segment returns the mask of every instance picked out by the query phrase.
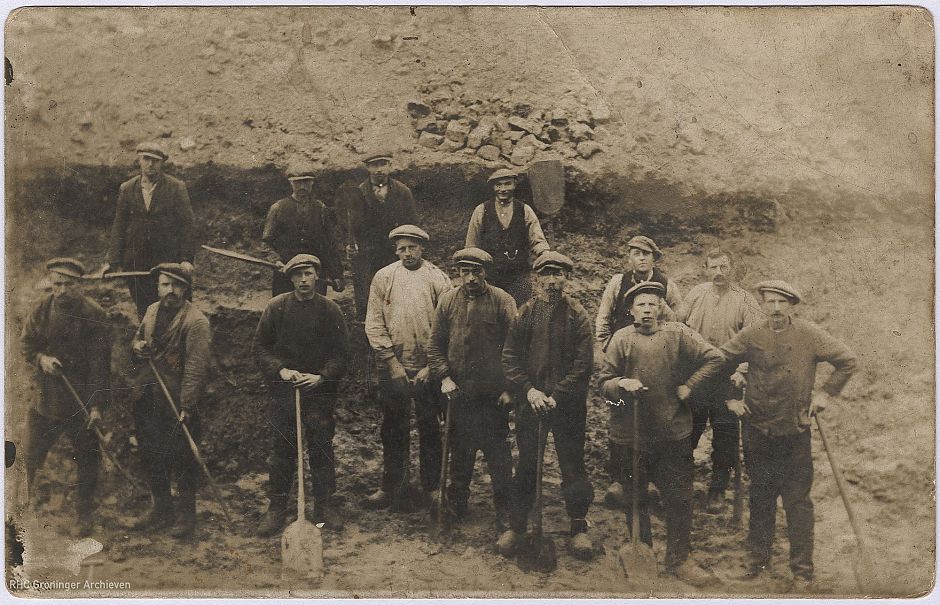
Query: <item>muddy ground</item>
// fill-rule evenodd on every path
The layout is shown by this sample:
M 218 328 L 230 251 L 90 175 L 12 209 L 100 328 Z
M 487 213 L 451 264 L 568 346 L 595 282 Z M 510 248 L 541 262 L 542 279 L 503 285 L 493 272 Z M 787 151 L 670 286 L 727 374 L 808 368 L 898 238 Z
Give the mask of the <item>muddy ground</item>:
M 231 11 L 225 24 L 211 11 L 26 11 L 7 24 L 15 80 L 7 96 L 6 435 L 19 442 L 24 411 L 37 393 L 15 342 L 25 314 L 36 297 L 42 259 L 68 253 L 95 265 L 102 262 L 118 184 L 134 172 L 127 150 L 140 138 L 164 136 L 174 155 L 172 170 L 188 181 L 203 242 L 256 253 L 264 211 L 288 190 L 278 170 L 292 153 L 315 155 L 322 161 L 319 194 L 329 203 L 338 184 L 363 176 L 355 166 L 358 149 L 378 135 L 402 147 L 398 173 L 417 197 L 421 222 L 435 238 L 427 256 L 441 264 L 460 243 L 472 207 L 485 195 L 485 177 L 497 163 L 417 145 L 405 105 L 434 82 L 454 95 L 493 97 L 550 109 L 567 97 L 588 108 L 601 100 L 612 109 L 601 151 L 590 159 L 566 158 L 566 209 L 546 223 L 552 246 L 578 260 L 571 290 L 593 316 L 605 281 L 622 267 L 628 236 L 642 231 L 665 248 L 664 268 L 686 291 L 701 280 L 698 254 L 720 240 L 741 258 L 743 286 L 773 275 L 795 281 L 807 297 L 799 312 L 853 346 L 864 365 L 827 417 L 855 507 L 894 595 L 924 594 L 934 582 L 934 388 L 932 167 L 932 55 L 924 46 L 925 23 L 917 11 L 840 12 L 839 42 L 819 42 L 818 30 L 833 23 L 780 12 L 772 23 L 749 11 L 630 12 L 616 18 L 580 11 L 499 11 L 423 12 L 370 9 Z M 348 316 L 356 352 L 337 412 L 338 495 L 348 522 L 341 534 L 324 533 L 325 580 L 319 588 L 293 587 L 290 595 L 421 596 L 473 595 L 680 596 L 783 594 L 789 589 L 784 518 L 780 512 L 773 575 L 748 585 L 731 580 L 743 560 L 745 533 L 695 507 L 693 555 L 723 582 L 705 591 L 669 579 L 625 580 L 615 557 L 626 531 L 623 514 L 602 507 L 607 410 L 596 394 L 589 400 L 588 468 L 597 496 L 589 518 L 598 557 L 588 564 L 567 555 L 557 462 L 550 447 L 546 471 L 546 529 L 559 545 L 560 565 L 554 574 L 525 574 L 495 553 L 489 485 L 479 463 L 468 522 L 443 544 L 429 543 L 426 515 L 363 511 L 357 502 L 376 487 L 381 469 L 380 414 L 367 395 L 366 343 L 348 291 L 334 296 Z M 81 595 L 288 595 L 279 577 L 279 541 L 255 539 L 252 528 L 265 507 L 264 387 L 247 351 L 269 284 L 266 272 L 200 252 L 195 300 L 212 320 L 217 367 L 205 404 L 207 422 L 203 450 L 236 518 L 228 527 L 206 489 L 199 494 L 199 534 L 192 544 L 126 530 L 150 503 L 108 470 L 99 489 L 101 524 L 94 537 L 105 546 L 94 578 L 130 582 L 130 588 Z M 23 509 L 22 458 L 5 475 L 7 516 L 26 533 L 25 566 L 8 568 L 8 578 L 75 580 L 62 563 L 70 546 L 72 461 L 61 443 L 40 478 L 38 511 Z M 817 594 L 859 595 L 853 572 L 854 538 L 821 446 L 814 436 Z M 87 288 L 113 320 L 115 403 L 106 420 L 122 463 L 135 470 L 129 411 L 133 395 L 120 378 L 136 317 L 124 287 L 98 284 Z M 176 83 L 148 80 L 142 63 L 114 57 L 146 48 L 159 66 L 181 65 Z M 321 88 L 296 74 L 328 74 L 326 55 L 357 76 Z M 62 86 L 66 50 L 86 65 L 74 86 Z M 705 494 L 708 443 L 697 450 L 696 494 Z M 329 117 L 309 111 L 311 94 L 330 89 Z M 654 517 L 655 550 L 662 559 L 663 523 Z M 159 24 L 178 43 L 161 53 Z M 434 32 L 417 47 L 405 37 Z M 183 134 L 198 141 L 185 151 L 178 145 Z M 313 22 L 311 42 L 304 42 L 304 22 Z M 303 93 L 297 98 L 275 94 L 280 88 Z M 873 36 L 884 43 L 876 50 L 863 43 Z M 910 112 L 888 111 L 903 99 Z M 391 71 L 386 89 L 373 83 Z

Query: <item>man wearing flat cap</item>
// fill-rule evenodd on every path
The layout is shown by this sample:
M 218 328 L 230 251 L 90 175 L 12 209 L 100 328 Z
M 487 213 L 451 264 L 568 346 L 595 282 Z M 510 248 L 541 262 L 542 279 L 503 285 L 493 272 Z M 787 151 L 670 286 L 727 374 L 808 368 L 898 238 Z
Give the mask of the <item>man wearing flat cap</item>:
M 750 477 L 749 500 L 750 518 L 747 544 L 750 557 L 744 577 L 750 580 L 759 576 L 770 566 L 774 536 L 777 499 L 781 498 L 786 513 L 790 548 L 790 566 L 796 592 L 809 589 L 813 580 L 814 510 L 810 494 L 813 478 L 810 419 L 826 407 L 831 397 L 837 397 L 857 369 L 857 358 L 849 348 L 813 323 L 793 316 L 794 308 L 802 299 L 798 290 L 783 280 L 770 280 L 757 284 L 765 319 L 744 329 L 720 347 L 729 367 L 741 362 L 748 362 L 748 386 L 744 402 L 728 401 L 728 408 L 742 418 L 745 463 Z M 829 362 L 835 369 L 820 390 L 814 394 L 816 367 L 819 362 Z
M 268 212 L 263 231 L 262 240 L 269 252 L 271 261 L 283 268 L 284 263 L 299 254 L 310 254 L 318 257 L 323 265 L 317 285 L 317 293 L 326 295 L 328 282 L 339 292 L 343 289 L 343 273 L 339 247 L 335 238 L 335 220 L 331 209 L 313 196 L 313 188 L 316 176 L 314 167 L 308 163 L 294 163 L 287 170 L 287 177 L 292 189 L 291 195 L 274 203 Z M 274 271 L 272 283 L 272 296 L 294 291 L 292 281 L 281 271 Z
M 532 261 L 549 248 L 538 218 L 531 207 L 515 198 L 517 174 L 509 169 L 498 169 L 487 180 L 494 193 L 493 197 L 477 206 L 470 219 L 465 243 L 466 247 L 476 247 L 486 251 L 494 258 L 487 281 L 512 295 L 517 305 L 522 305 L 532 295 L 530 273 Z
M 163 173 L 163 167 L 168 155 L 158 143 L 143 143 L 137 146 L 137 162 L 140 168 L 140 174 L 123 183 L 120 188 L 111 234 L 108 262 L 102 270 L 111 272 L 128 271 L 147 271 L 161 263 L 181 263 L 191 271 L 196 248 L 195 233 L 195 219 L 186 185 L 183 181 Z M 128 285 L 140 317 L 158 298 L 154 281 L 148 277 L 129 278 Z
M 704 271 L 709 280 L 694 287 L 676 309 L 677 321 L 684 323 L 700 334 L 713 346 L 721 346 L 744 328 L 756 322 L 759 317 L 759 305 L 752 295 L 735 283 L 732 278 L 732 258 L 729 252 L 720 248 L 713 248 L 705 253 Z M 701 390 L 701 397 L 693 404 L 693 423 L 692 446 L 695 450 L 708 423 L 712 425 L 712 469 L 705 510 L 710 513 L 719 513 L 724 507 L 724 495 L 729 483 L 731 472 L 739 458 L 739 422 L 737 417 L 727 409 L 726 400 L 737 398 L 746 381 L 747 363 L 742 363 L 738 368 L 729 368 L 715 381 Z
M 352 259 L 356 307 L 360 322 L 365 319 L 369 297 L 371 281 L 378 270 L 398 260 L 388 245 L 387 237 L 389 232 L 397 226 L 417 223 L 417 209 L 412 193 L 404 183 L 390 177 L 393 157 L 390 150 L 379 150 L 367 155 L 363 161 L 369 173 L 368 178 L 360 184 L 351 199 L 347 201 L 347 253 Z
M 506 336 L 517 310 L 513 299 L 504 291 L 487 283 L 487 269 L 493 258 L 485 251 L 475 248 L 466 248 L 455 253 L 453 258 L 458 268 L 461 286 L 444 293 L 440 298 L 435 313 L 428 355 L 432 376 L 441 382 L 441 391 L 451 399 L 451 482 L 447 490 L 447 511 L 452 521 L 459 521 L 466 513 L 476 453 L 482 449 L 491 476 L 496 517 L 497 536 L 508 528 L 512 471 L 508 419 L 512 399 L 501 363 L 501 356 Z
M 342 530 L 343 522 L 332 500 L 336 483 L 333 441 L 335 430 L 334 406 L 339 383 L 347 368 L 349 343 L 345 319 L 338 305 L 317 292 L 316 287 L 321 261 L 313 255 L 301 254 L 289 260 L 283 269 L 293 283 L 294 291 L 271 298 L 262 314 L 254 336 L 252 349 L 257 364 L 267 383 L 270 396 L 268 407 L 261 422 L 271 427 L 273 450 L 269 459 L 268 508 L 258 525 L 257 535 L 268 538 L 280 531 L 286 520 L 288 495 L 296 473 L 297 451 L 294 391 L 300 390 L 302 417 L 312 478 L 315 520 L 336 531 Z
M 616 332 L 610 342 L 599 378 L 601 391 L 611 409 L 609 432 L 622 473 L 620 480 L 626 490 L 624 495 L 628 528 L 632 513 L 632 461 L 635 448 L 639 453 L 638 498 L 639 502 L 640 540 L 652 546 L 647 487 L 652 480 L 662 496 L 666 533 L 665 571 L 693 585 L 705 585 L 711 579 L 691 558 L 692 491 L 693 465 L 691 442 L 692 416 L 690 397 L 719 372 L 723 360 L 719 351 L 683 323 L 659 321 L 665 289 L 660 282 L 641 282 L 628 290 L 624 298 L 635 323 Z M 634 442 L 633 406 L 638 406 L 639 422 L 639 443 Z
M 28 411 L 26 460 L 27 472 L 27 487 L 32 496 L 36 475 L 51 448 L 62 434 L 67 434 L 72 444 L 78 473 L 77 494 L 77 534 L 82 537 L 90 535 L 94 526 L 92 516 L 100 455 L 98 442 L 90 426 L 101 419 L 101 412 L 110 404 L 110 362 L 112 338 L 107 315 L 101 307 L 81 292 L 80 280 L 86 271 L 81 262 L 71 258 L 55 258 L 46 263 L 51 292 L 42 298 L 26 319 L 21 341 L 25 359 L 37 368 L 40 395 Z M 71 381 L 89 412 L 88 418 L 68 390 L 63 377 Z
M 190 266 L 178 263 L 162 263 L 151 269 L 160 300 L 148 306 L 132 343 L 132 356 L 141 368 L 137 383 L 143 387 L 142 396 L 135 402 L 133 410 L 140 453 L 152 495 L 153 507 L 149 515 L 135 525 L 135 529 L 158 531 L 171 527 L 170 535 L 180 539 L 193 537 L 196 527 L 196 495 L 200 470 L 179 423 L 185 423 L 196 441 L 201 436 L 201 417 L 200 404 L 205 395 L 211 359 L 211 334 L 209 320 L 191 301 L 193 274 Z M 151 360 L 167 386 L 180 414 L 176 418 L 146 359 Z M 174 481 L 177 487 L 177 504 L 174 511 L 170 488 Z
M 511 527 L 500 538 L 498 546 L 501 553 L 511 556 L 525 535 L 529 513 L 535 497 L 537 458 L 547 439 L 548 432 L 552 432 L 562 478 L 561 488 L 570 522 L 570 549 L 575 558 L 586 559 L 593 557 L 593 546 L 587 535 L 586 515 L 595 495 L 585 468 L 584 455 L 587 392 L 593 367 L 593 337 L 589 316 L 582 306 L 564 291 L 573 266 L 571 259 L 557 252 L 547 250 L 538 257 L 533 266 L 537 281 L 537 294 L 523 305 L 509 332 L 502 354 L 502 363 L 505 374 L 516 394 L 516 437 L 520 455 L 513 483 Z M 540 445 L 538 427 L 540 419 L 543 424 Z
M 420 447 L 420 481 L 425 493 L 432 494 L 438 487 L 441 459 L 441 440 L 438 416 L 440 409 L 439 383 L 431 378 L 428 357 L 428 348 L 435 308 L 440 297 L 452 288 L 451 278 L 433 264 L 422 258 L 425 243 L 429 241 L 428 233 L 413 225 L 402 225 L 392 230 L 388 236 L 399 260 L 379 270 L 372 281 L 365 325 L 365 332 L 377 358 L 379 378 L 378 398 L 383 414 L 381 431 L 384 469 L 380 489 L 366 499 L 365 505 L 370 508 L 382 508 L 399 503 L 395 501 L 403 486 L 410 442 L 410 419 L 413 400 Z
M 664 303 L 661 307 L 660 321 L 676 321 L 674 310 L 682 300 L 678 286 L 654 264 L 662 257 L 662 252 L 651 238 L 640 235 L 631 238 L 628 242 L 628 263 L 625 271 L 614 275 L 604 290 L 595 321 L 595 337 L 605 351 L 616 330 L 632 325 L 635 320 L 630 311 L 630 305 L 625 302 L 625 294 L 636 284 L 646 281 L 660 283 L 665 289 Z M 608 468 L 611 483 L 605 496 L 605 501 L 608 505 L 618 507 L 622 505 L 623 488 L 615 478 L 623 474 L 623 469 L 617 468 L 613 445 L 610 445 L 610 456 Z

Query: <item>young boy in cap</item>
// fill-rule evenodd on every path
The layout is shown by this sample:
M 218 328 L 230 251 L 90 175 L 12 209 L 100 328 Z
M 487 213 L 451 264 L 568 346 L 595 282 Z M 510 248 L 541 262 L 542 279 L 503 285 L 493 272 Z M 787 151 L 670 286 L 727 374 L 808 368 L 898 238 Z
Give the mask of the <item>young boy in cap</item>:
M 798 290 L 783 280 L 770 280 L 757 285 L 766 319 L 744 329 L 720 347 L 729 365 L 748 361 L 748 387 L 744 402 L 728 401 L 728 408 L 742 418 L 745 461 L 750 478 L 749 501 L 750 515 L 747 545 L 750 553 L 745 579 L 757 578 L 770 564 L 774 537 L 776 503 L 779 496 L 786 512 L 790 547 L 790 565 L 796 591 L 804 591 L 810 587 L 814 574 L 813 558 L 814 514 L 810 491 L 813 479 L 810 418 L 828 405 L 830 397 L 837 397 L 857 368 L 857 358 L 849 348 L 813 323 L 793 316 L 794 308 L 802 299 Z M 820 391 L 814 394 L 816 366 L 819 362 L 829 362 L 835 369 Z
M 325 296 L 329 282 L 337 292 L 343 289 L 343 272 L 339 248 L 334 233 L 336 228 L 331 209 L 313 196 L 313 188 L 316 176 L 315 169 L 310 163 L 295 163 L 288 167 L 286 174 L 292 189 L 291 195 L 274 203 L 268 211 L 261 239 L 270 252 L 271 260 L 281 268 L 288 260 L 301 253 L 310 254 L 319 257 L 324 266 L 317 284 L 317 292 Z M 272 296 L 293 291 L 293 286 L 289 278 L 281 271 L 275 271 L 272 280 Z
M 428 355 L 432 376 L 441 382 L 441 391 L 451 399 L 451 483 L 448 489 L 448 512 L 454 520 L 460 520 L 466 513 L 472 476 L 477 450 L 483 451 L 492 481 L 497 531 L 500 535 L 508 526 L 512 467 L 509 441 L 508 408 L 512 401 L 500 360 L 507 332 L 516 314 L 516 306 L 511 296 L 486 281 L 486 268 L 493 260 L 485 250 L 466 248 L 455 253 L 453 258 L 459 270 L 461 286 L 442 294 L 436 309 Z
M 705 254 L 704 269 L 709 281 L 695 286 L 676 308 L 677 321 L 684 323 L 700 334 L 709 344 L 719 347 L 744 328 L 754 323 L 759 317 L 759 305 L 753 296 L 734 282 L 731 275 L 733 265 L 730 253 L 720 248 L 714 248 Z M 693 406 L 692 448 L 696 449 L 708 422 L 712 424 L 712 469 L 706 504 L 706 512 L 719 514 L 724 506 L 724 495 L 739 454 L 739 420 L 727 407 L 726 401 L 735 398 L 735 389 L 739 390 L 744 385 L 747 366 L 745 362 L 737 368 L 727 368 L 718 379 L 702 389 L 701 395 Z
M 692 417 L 689 401 L 690 394 L 719 372 L 723 360 L 720 353 L 687 326 L 674 322 L 659 323 L 665 288 L 658 282 L 641 282 L 626 292 L 625 300 L 636 323 L 615 333 L 609 345 L 599 379 L 602 393 L 611 407 L 610 433 L 623 473 L 620 479 L 624 486 L 628 526 L 632 515 L 632 460 L 634 449 L 639 449 L 640 471 L 638 478 L 640 530 L 640 540 L 652 545 L 647 488 L 651 479 L 662 496 L 667 531 L 665 563 L 666 571 L 693 585 L 705 585 L 710 579 L 689 557 L 691 552 L 692 492 L 693 467 L 691 443 Z M 633 408 L 639 405 L 639 444 L 633 440 Z
M 343 522 L 332 501 L 336 483 L 333 441 L 335 430 L 334 406 L 340 380 L 346 371 L 349 345 L 348 333 L 344 317 L 337 304 L 316 292 L 316 284 L 321 263 L 316 256 L 301 254 L 289 260 L 284 269 L 295 289 L 272 298 L 263 312 L 256 330 L 252 347 L 256 361 L 267 383 L 271 398 L 263 421 L 273 428 L 273 452 L 269 459 L 268 507 L 257 528 L 258 536 L 270 537 L 282 528 L 286 519 L 288 494 L 296 473 L 296 430 L 294 390 L 300 388 L 303 424 L 312 477 L 315 518 L 332 530 L 341 531 Z M 305 511 L 298 511 L 298 519 L 305 515 Z
M 629 289 L 641 282 L 648 281 L 659 283 L 665 288 L 665 304 L 661 306 L 660 321 L 675 321 L 674 310 L 681 301 L 681 296 L 678 286 L 654 264 L 662 257 L 662 252 L 651 238 L 640 235 L 631 238 L 628 243 L 628 266 L 625 272 L 613 276 L 604 290 L 595 321 L 595 336 L 605 352 L 612 337 L 619 329 L 632 325 L 635 319 L 631 314 L 629 305 L 625 300 L 625 296 Z M 613 444 L 609 443 L 610 455 L 608 469 L 611 483 L 605 496 L 605 504 L 617 507 L 622 506 L 623 488 L 615 478 L 622 475 L 623 470 L 617 467 Z
M 557 252 L 547 250 L 536 259 L 533 268 L 537 276 L 538 292 L 521 309 L 509 332 L 503 351 L 502 362 L 506 377 L 516 392 L 516 435 L 519 452 L 519 459 L 514 479 L 511 526 L 499 539 L 498 548 L 503 555 L 512 555 L 525 533 L 529 514 L 535 496 L 537 461 L 540 445 L 538 441 L 538 422 L 543 421 L 542 444 L 546 442 L 548 433 L 552 431 L 562 477 L 562 490 L 570 523 L 572 555 L 583 560 L 593 556 L 593 546 L 587 535 L 586 515 L 595 494 L 585 469 L 584 456 L 587 393 L 593 366 L 593 338 L 589 315 L 579 303 L 565 293 L 565 286 L 573 267 L 571 259 Z
M 81 262 L 71 258 L 55 258 L 45 264 L 53 291 L 42 298 L 27 318 L 21 338 L 24 357 L 38 369 L 39 397 L 28 411 L 26 463 L 27 469 L 27 489 L 32 495 L 36 475 L 51 448 L 63 433 L 68 436 L 73 446 L 78 475 L 77 492 L 77 534 L 82 537 L 89 536 L 93 528 L 92 515 L 100 455 L 98 442 L 90 424 L 100 421 L 102 411 L 110 402 L 110 362 L 112 338 L 107 315 L 99 305 L 82 294 L 80 280 L 86 271 Z M 67 378 L 77 391 L 89 412 L 88 418 L 66 386 L 63 377 Z
M 388 233 L 399 260 L 379 270 L 372 281 L 365 325 L 365 332 L 377 358 L 379 374 L 378 398 L 383 412 L 382 433 L 384 471 L 380 489 L 366 499 L 365 505 L 370 508 L 384 508 L 392 504 L 396 491 L 402 487 L 409 451 L 411 406 L 413 400 L 420 445 L 420 478 L 423 489 L 429 494 L 438 488 L 441 459 L 441 440 L 438 419 L 440 394 L 437 381 L 431 379 L 428 356 L 428 349 L 434 312 L 440 297 L 452 288 L 451 279 L 439 268 L 422 258 L 425 243 L 429 241 L 428 233 L 413 225 L 401 225 Z
M 523 304 L 531 295 L 530 270 L 532 261 L 549 248 L 538 218 L 530 206 L 515 199 L 514 195 L 517 185 L 517 173 L 507 169 L 498 169 L 486 180 L 493 188 L 494 196 L 476 207 L 469 222 L 465 246 L 483 249 L 494 258 L 489 275 L 488 281 L 512 295 L 517 305 Z
M 132 356 L 142 367 L 138 384 L 144 387 L 143 394 L 134 404 L 133 412 L 140 452 L 153 497 L 153 508 L 150 514 L 136 524 L 135 529 L 161 530 L 171 526 L 176 518 L 176 524 L 169 533 L 175 538 L 190 538 L 196 529 L 196 493 L 200 469 L 178 424 L 185 423 L 196 441 L 201 434 L 200 401 L 204 396 L 209 374 L 211 335 L 209 321 L 190 301 L 193 281 L 192 269 L 179 263 L 163 263 L 153 268 L 152 273 L 160 300 L 148 307 L 132 343 Z M 176 417 L 145 360 L 152 361 L 166 384 L 180 415 Z M 178 504 L 175 515 L 169 488 L 174 480 L 177 485 Z
M 147 271 L 161 263 L 183 263 L 191 271 L 196 248 L 195 233 L 195 219 L 186 185 L 183 181 L 163 173 L 164 162 L 169 158 L 166 152 L 158 143 L 142 143 L 135 149 L 141 174 L 121 184 L 112 228 L 108 261 L 101 271 Z M 158 299 L 155 281 L 147 276 L 128 279 L 129 289 L 141 318 L 149 306 Z
M 390 177 L 393 156 L 390 150 L 380 150 L 366 156 L 363 161 L 369 173 L 368 178 L 358 186 L 358 190 L 347 209 L 347 254 L 352 257 L 356 306 L 360 321 L 364 321 L 368 303 L 371 281 L 378 270 L 398 260 L 387 244 L 387 234 L 397 226 L 417 223 L 417 209 L 412 193 L 404 183 Z

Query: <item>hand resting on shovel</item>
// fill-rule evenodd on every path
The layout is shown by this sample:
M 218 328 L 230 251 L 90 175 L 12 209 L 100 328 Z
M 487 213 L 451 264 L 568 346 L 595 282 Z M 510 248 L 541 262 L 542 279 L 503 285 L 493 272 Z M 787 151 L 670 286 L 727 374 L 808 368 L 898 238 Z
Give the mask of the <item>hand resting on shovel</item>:
M 280 378 L 287 382 L 291 382 L 294 386 L 299 388 L 303 391 L 310 391 L 315 389 L 321 385 L 324 380 L 322 375 L 299 372 L 299 371 L 286 368 L 282 368 L 279 373 Z

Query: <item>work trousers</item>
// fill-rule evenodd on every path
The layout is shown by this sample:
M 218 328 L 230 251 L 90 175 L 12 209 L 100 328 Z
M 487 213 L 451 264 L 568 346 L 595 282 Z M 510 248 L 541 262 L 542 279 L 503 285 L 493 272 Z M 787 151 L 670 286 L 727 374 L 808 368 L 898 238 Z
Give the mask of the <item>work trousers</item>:
M 62 434 L 66 434 L 71 442 L 73 450 L 73 459 L 77 466 L 77 511 L 80 516 L 90 514 L 94 507 L 94 494 L 97 482 L 100 457 L 99 444 L 94 432 L 85 428 L 86 418 L 83 414 L 77 414 L 63 420 L 49 418 L 30 408 L 27 422 L 28 444 L 26 460 L 27 468 L 27 485 L 29 492 L 33 490 L 36 475 L 46 459 L 48 452 Z
M 137 311 L 139 319 L 142 319 L 148 307 L 159 299 L 157 292 L 157 281 L 155 277 L 149 275 L 144 277 L 127 278 L 128 288 L 131 296 L 134 301 Z
M 498 406 L 498 393 L 484 396 L 456 396 L 452 402 L 450 477 L 451 481 L 448 490 L 448 498 L 453 512 L 459 515 L 466 511 L 477 451 L 482 450 L 492 482 L 494 504 L 498 519 L 509 516 L 512 479 L 512 462 L 509 439 L 508 411 Z
M 594 497 L 593 488 L 587 476 L 584 460 L 585 427 L 586 419 L 586 402 L 582 399 L 576 402 L 564 401 L 543 417 L 542 448 L 546 442 L 549 431 L 553 432 L 555 448 L 562 477 L 562 491 L 568 516 L 572 520 L 584 520 Z M 519 457 L 513 482 L 511 527 L 520 534 L 526 531 L 528 516 L 536 495 L 537 467 L 539 447 L 538 436 L 539 417 L 527 402 L 517 407 L 516 416 L 516 435 Z
M 738 459 L 739 437 L 739 424 L 738 417 L 728 410 L 726 402 L 732 395 L 732 390 L 726 382 L 708 389 L 697 395 L 693 407 L 693 425 L 691 438 L 692 450 L 696 449 L 709 421 L 712 426 L 712 474 L 709 487 L 710 492 L 722 494 L 727 489 L 732 471 Z
M 658 489 L 664 510 L 666 529 L 666 546 L 665 565 L 668 570 L 680 565 L 689 557 L 691 550 L 692 501 L 693 460 L 690 440 L 686 438 L 680 440 L 651 442 L 648 450 L 641 448 L 639 461 L 638 492 L 640 540 L 652 546 L 652 537 L 649 508 L 648 485 L 651 480 Z M 629 531 L 632 531 L 632 502 L 633 488 L 632 461 L 633 451 L 631 446 L 613 444 L 620 468 L 624 469 L 621 478 L 624 488 L 626 517 Z
M 745 461 L 750 479 L 749 501 L 750 513 L 748 545 L 755 564 L 768 565 L 771 559 L 775 528 L 777 498 L 781 497 L 787 520 L 787 530 L 790 546 L 790 566 L 794 576 L 813 578 L 814 510 L 810 495 L 813 479 L 813 467 L 810 430 L 783 436 L 768 436 L 746 422 L 744 426 L 744 441 Z
M 336 477 L 333 441 L 336 426 L 334 414 L 336 392 L 315 390 L 301 395 L 301 419 L 311 473 L 312 487 L 311 493 L 317 505 L 327 504 L 335 491 Z M 272 437 L 272 451 L 269 461 L 269 481 L 267 494 L 273 506 L 284 508 L 294 479 L 297 474 L 296 418 L 293 387 L 286 388 L 279 386 L 272 388 L 272 400 L 269 405 L 267 421 L 271 427 Z
M 147 386 L 143 396 L 134 403 L 133 411 L 139 452 L 142 464 L 153 498 L 155 508 L 166 512 L 173 507 L 170 492 L 171 483 L 176 482 L 179 512 L 186 515 L 195 515 L 195 500 L 200 474 L 200 470 L 179 421 L 174 415 L 163 395 L 152 386 Z M 198 442 L 201 434 L 201 421 L 198 413 L 194 413 L 187 424 L 193 439 Z
M 391 492 L 402 486 L 406 469 L 410 463 L 409 455 L 411 436 L 411 413 L 413 401 L 419 440 L 420 479 L 422 488 L 429 493 L 438 489 L 441 467 L 442 449 L 440 424 L 438 419 L 441 409 L 439 383 L 431 380 L 422 388 L 415 388 L 413 394 L 404 394 L 396 389 L 384 372 L 378 384 L 378 396 L 383 412 L 381 431 L 384 469 L 382 480 L 382 490 Z M 408 371 L 410 379 L 415 373 Z
M 274 270 L 272 280 L 272 297 L 285 293 L 294 291 L 293 283 L 289 277 L 280 271 Z M 327 294 L 328 281 L 322 278 L 317 280 L 316 285 L 316 292 L 324 296 Z

